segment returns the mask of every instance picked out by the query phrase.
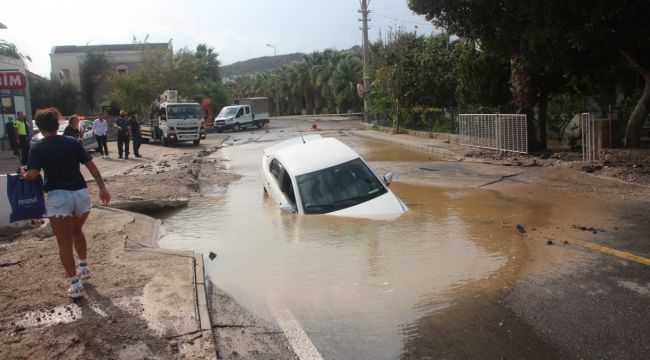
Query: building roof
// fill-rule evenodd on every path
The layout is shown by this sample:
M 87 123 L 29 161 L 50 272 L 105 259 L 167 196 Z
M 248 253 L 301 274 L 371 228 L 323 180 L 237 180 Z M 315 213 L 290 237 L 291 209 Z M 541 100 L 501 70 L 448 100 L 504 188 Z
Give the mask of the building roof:
M 140 50 L 144 47 L 149 48 L 171 48 L 171 41 L 167 43 L 150 43 L 138 44 L 140 43 L 132 44 L 117 44 L 95 45 L 78 46 L 72 45 L 54 46 L 52 49 L 51 54 L 80 53 L 95 52 L 107 52 L 130 51 L 136 51 Z

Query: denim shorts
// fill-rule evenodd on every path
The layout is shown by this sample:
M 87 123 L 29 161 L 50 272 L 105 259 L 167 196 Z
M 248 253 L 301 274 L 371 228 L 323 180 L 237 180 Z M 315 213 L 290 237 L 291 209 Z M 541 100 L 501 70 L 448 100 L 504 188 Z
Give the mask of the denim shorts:
M 89 212 L 92 206 L 89 192 L 87 188 L 74 191 L 66 190 L 53 190 L 48 192 L 47 200 L 46 203 L 47 217 L 62 217 L 79 216 Z

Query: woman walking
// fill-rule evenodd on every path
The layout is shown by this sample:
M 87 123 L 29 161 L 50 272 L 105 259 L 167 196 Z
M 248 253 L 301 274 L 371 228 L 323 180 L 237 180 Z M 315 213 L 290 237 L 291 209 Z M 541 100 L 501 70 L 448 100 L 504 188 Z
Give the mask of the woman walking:
M 30 151 L 29 161 L 26 170 L 21 168 L 20 178 L 34 180 L 40 175 L 40 171 L 44 170 L 44 191 L 48 194 L 46 207 L 51 226 L 58 244 L 60 260 L 70 280 L 71 284 L 67 294 L 73 298 L 79 298 L 84 296 L 84 290 L 80 280 L 88 279 L 90 275 L 87 259 L 87 248 L 86 239 L 82 229 L 91 208 L 90 196 L 84 179 L 80 171 L 80 164 L 84 164 L 93 176 L 100 190 L 99 196 L 103 204 L 110 203 L 110 197 L 99 171 L 93 162 L 91 157 L 77 140 L 66 136 L 57 135 L 58 126 L 60 115 L 56 108 L 37 110 L 36 123 L 44 137 L 42 141 L 33 145 Z M 75 269 L 74 250 L 79 258 L 78 269 Z

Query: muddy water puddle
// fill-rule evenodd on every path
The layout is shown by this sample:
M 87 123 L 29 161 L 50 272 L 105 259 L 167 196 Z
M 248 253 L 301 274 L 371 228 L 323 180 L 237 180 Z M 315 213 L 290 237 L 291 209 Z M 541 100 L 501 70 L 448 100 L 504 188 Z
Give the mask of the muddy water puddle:
M 218 255 L 212 262 L 206 258 L 206 273 L 217 286 L 229 293 L 242 305 L 270 323 L 282 322 L 287 309 L 302 327 L 323 357 L 339 359 L 367 358 L 392 359 L 405 355 L 408 347 L 427 333 L 419 323 L 435 314 L 443 314 L 467 293 L 467 288 L 508 286 L 525 256 L 524 245 L 512 228 L 528 214 L 523 206 L 499 198 L 489 191 L 445 189 L 396 182 L 390 187 L 412 210 L 392 221 L 281 214 L 275 203 L 264 195 L 259 169 L 262 148 L 269 145 L 252 143 L 223 149 L 230 170 L 242 176 L 224 192 L 214 191 L 164 221 L 165 234 L 160 245 L 164 247 L 195 250 L 207 254 L 211 251 Z M 382 153 L 374 148 L 382 144 L 356 139 L 361 155 Z M 369 160 L 385 160 L 371 156 Z

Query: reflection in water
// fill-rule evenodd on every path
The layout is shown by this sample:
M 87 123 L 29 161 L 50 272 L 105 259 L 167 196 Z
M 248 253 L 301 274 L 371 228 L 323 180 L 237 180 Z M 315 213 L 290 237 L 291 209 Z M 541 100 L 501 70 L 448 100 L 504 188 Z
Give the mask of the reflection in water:
M 468 284 L 489 278 L 510 265 L 511 260 L 523 255 L 523 249 L 515 239 L 512 229 L 517 220 L 508 214 L 524 213 L 486 191 L 462 191 L 394 183 L 391 188 L 412 210 L 391 221 L 282 214 L 270 198 L 264 196 L 258 170 L 262 145 L 248 144 L 227 149 L 231 168 L 244 177 L 229 187 L 227 192 L 200 199 L 164 222 L 168 235 L 161 240 L 161 246 L 196 250 L 206 254 L 212 250 L 219 255 L 214 262 L 206 260 L 206 272 L 217 286 L 233 295 L 237 301 L 265 320 L 273 322 L 280 304 L 292 312 L 325 358 L 398 358 L 403 350 L 405 325 L 410 337 L 417 337 L 417 327 L 409 326 L 425 316 L 448 309 L 454 300 L 454 295 Z

